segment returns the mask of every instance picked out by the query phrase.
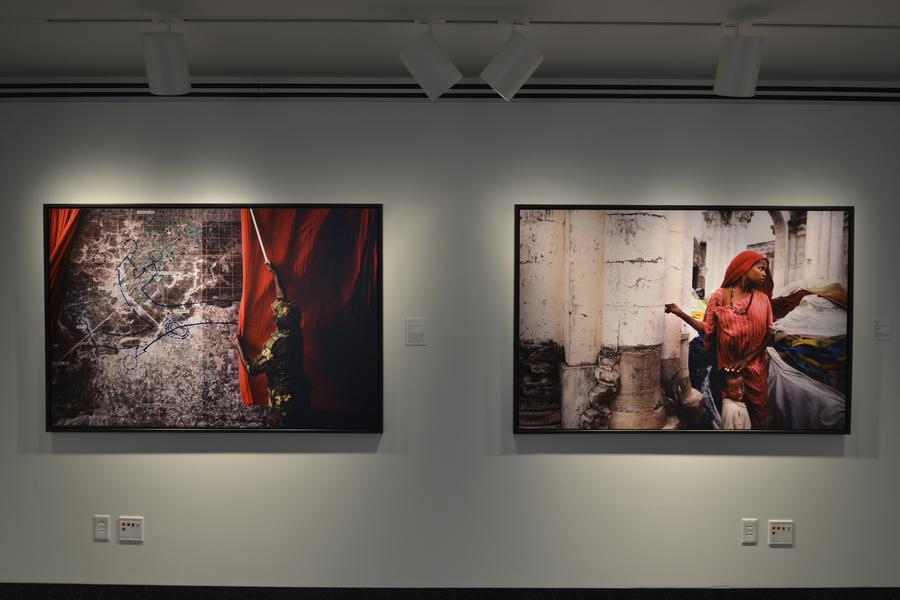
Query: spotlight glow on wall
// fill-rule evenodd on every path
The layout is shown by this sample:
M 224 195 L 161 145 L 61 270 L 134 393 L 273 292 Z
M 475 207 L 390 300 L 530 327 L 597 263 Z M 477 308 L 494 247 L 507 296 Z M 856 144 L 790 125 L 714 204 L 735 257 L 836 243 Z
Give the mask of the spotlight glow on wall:
M 190 75 L 184 37 L 181 33 L 172 31 L 170 28 L 165 31 L 146 32 L 141 34 L 142 40 L 146 73 L 151 94 L 168 96 L 188 94 L 191 90 Z
M 506 101 L 510 101 L 543 61 L 544 55 L 535 45 L 517 31 L 513 30 L 509 40 L 493 58 L 479 76 Z
M 714 89 L 714 95 L 729 97 L 751 97 L 755 95 L 765 38 L 752 36 L 741 35 L 741 26 L 737 26 L 733 36 L 723 36 L 717 67 Z
M 434 39 L 430 24 L 428 30 L 420 36 L 401 52 L 400 59 L 412 76 L 419 84 L 430 100 L 434 101 L 462 79 L 462 74 Z

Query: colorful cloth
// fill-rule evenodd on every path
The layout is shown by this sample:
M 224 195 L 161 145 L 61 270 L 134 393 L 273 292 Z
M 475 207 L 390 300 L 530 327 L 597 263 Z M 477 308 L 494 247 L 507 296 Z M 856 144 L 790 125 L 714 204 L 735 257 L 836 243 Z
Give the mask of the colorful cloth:
M 704 319 L 705 347 L 709 356 L 715 355 L 717 368 L 722 368 L 739 360 L 758 349 L 762 345 L 773 325 L 772 308 L 768 297 L 764 292 L 754 289 L 745 301 L 732 306 L 726 306 L 724 302 L 724 291 L 720 288 L 715 291 L 710 298 Z M 744 377 L 746 389 L 746 400 L 754 429 L 765 429 L 767 421 L 767 366 L 764 352 L 760 357 L 750 363 L 742 373 Z
M 787 364 L 773 347 L 766 349 L 770 357 L 768 382 L 770 403 L 770 428 L 775 429 L 808 430 L 824 429 L 841 430 L 845 429 L 846 405 L 845 395 L 831 387 L 811 378 Z
M 806 375 L 843 393 L 846 391 L 847 337 L 826 338 L 805 336 L 789 336 L 778 341 L 775 345 L 776 350 L 782 355 L 786 362 Z

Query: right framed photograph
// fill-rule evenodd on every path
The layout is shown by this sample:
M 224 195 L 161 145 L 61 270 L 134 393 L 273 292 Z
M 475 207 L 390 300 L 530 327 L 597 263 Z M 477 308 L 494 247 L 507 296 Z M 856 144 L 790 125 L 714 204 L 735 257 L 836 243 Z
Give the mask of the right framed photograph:
M 514 432 L 707 432 L 747 434 L 763 432 L 850 434 L 854 207 L 578 205 L 516 205 L 515 210 L 515 367 Z

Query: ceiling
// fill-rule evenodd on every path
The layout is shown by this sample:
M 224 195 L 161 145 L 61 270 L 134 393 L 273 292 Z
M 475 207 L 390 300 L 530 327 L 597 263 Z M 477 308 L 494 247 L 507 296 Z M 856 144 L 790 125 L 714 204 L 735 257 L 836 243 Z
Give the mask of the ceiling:
M 542 49 L 546 59 L 534 76 L 541 78 L 644 80 L 649 79 L 713 79 L 723 23 L 751 22 L 754 34 L 766 37 L 761 81 L 900 82 L 900 0 L 483 0 L 339 0 L 317 1 L 267 0 L 3 0 L 0 6 L 0 78 L 63 78 L 142 77 L 144 71 L 139 33 L 163 28 L 156 20 L 174 19 L 174 29 L 184 33 L 194 77 L 322 78 L 327 77 L 408 77 L 397 54 L 426 28 L 416 20 L 438 19 L 433 34 L 466 77 L 475 77 L 508 36 L 509 27 L 496 22 L 527 21 L 520 31 Z

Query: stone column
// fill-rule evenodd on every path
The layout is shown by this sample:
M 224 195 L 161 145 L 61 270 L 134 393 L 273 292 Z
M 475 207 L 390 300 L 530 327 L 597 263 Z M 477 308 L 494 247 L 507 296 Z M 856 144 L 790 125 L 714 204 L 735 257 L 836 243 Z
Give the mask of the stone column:
M 566 289 L 566 268 L 565 219 L 567 210 L 523 210 L 521 214 L 520 249 L 519 323 L 521 340 L 537 341 L 551 340 L 559 344 L 563 344 Z
M 603 298 L 603 266 L 604 256 L 603 247 L 606 219 L 605 210 L 573 210 L 568 213 L 566 232 L 568 292 L 567 297 L 567 316 L 564 334 L 567 364 L 571 366 L 595 364 L 601 341 L 601 317 Z
M 516 383 L 518 400 L 518 426 L 527 429 L 559 428 L 560 423 L 560 396 L 559 365 L 562 360 L 562 346 L 565 326 L 566 294 L 566 255 L 565 210 L 523 210 L 520 215 L 519 246 L 519 366 L 519 379 Z
M 688 365 L 688 348 L 689 334 L 687 326 L 679 319 L 672 316 L 663 317 L 664 334 L 661 352 L 661 380 L 664 392 L 672 398 L 679 398 L 690 421 L 689 426 L 699 426 L 701 414 L 699 414 L 701 395 L 691 388 Z M 695 228 L 685 211 L 666 211 L 665 215 L 668 222 L 668 246 L 665 258 L 665 302 L 674 302 L 686 308 L 692 301 L 691 286 Z
M 666 211 L 665 216 L 667 220 L 668 230 L 667 248 L 665 253 L 664 302 L 674 302 L 685 308 L 690 302 L 691 270 L 693 258 L 693 236 L 686 233 L 685 211 Z M 662 351 L 663 362 L 673 362 L 673 368 L 663 368 L 670 376 L 676 373 L 681 357 L 682 336 L 685 332 L 683 322 L 676 318 L 667 318 L 663 320 L 664 332 Z
M 806 236 L 807 226 L 806 211 L 790 211 L 787 223 L 788 233 L 788 284 L 806 277 Z
M 783 215 L 781 211 L 774 210 L 768 212 L 772 218 L 775 238 L 774 257 L 774 264 L 770 265 L 773 281 L 773 285 L 776 290 L 789 283 L 789 265 L 788 229 Z
M 603 300 L 603 249 L 606 215 L 604 210 L 573 210 L 568 212 L 566 219 L 566 308 L 564 317 L 565 363 L 560 370 L 562 429 L 576 429 L 581 427 L 581 416 L 590 400 L 590 392 L 597 382 L 594 375 L 601 342 L 601 316 Z
M 747 241 L 748 227 L 754 211 L 740 211 L 721 210 L 703 212 L 707 227 L 706 236 L 707 246 L 707 273 L 706 288 L 709 295 L 721 285 L 723 277 L 728 265 L 734 256 L 747 248 Z
M 827 246 L 827 234 L 829 229 L 823 221 L 824 214 L 820 211 L 807 211 L 806 216 L 805 261 L 803 268 L 803 277 L 807 286 L 816 286 L 824 281 L 828 255 Z
M 610 429 L 632 428 L 647 429 L 664 427 L 667 418 L 660 387 L 661 352 L 663 333 L 666 256 L 669 239 L 668 223 L 664 211 L 609 211 L 606 218 L 603 321 L 602 339 L 604 350 L 615 349 L 619 357 L 620 384 L 618 393 L 611 403 Z
M 830 230 L 829 235 L 829 255 L 827 273 L 827 283 L 837 282 L 846 284 L 846 278 L 843 266 L 844 258 L 843 254 L 844 246 L 843 242 L 844 232 L 844 211 L 829 211 Z
M 806 217 L 806 264 L 805 275 L 808 285 L 820 285 L 836 282 L 845 282 L 845 275 L 843 265 L 844 213 L 840 211 L 808 211 Z

